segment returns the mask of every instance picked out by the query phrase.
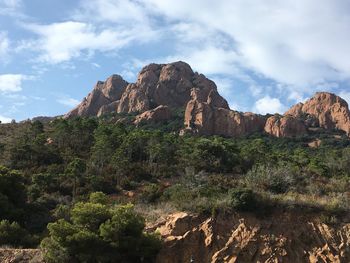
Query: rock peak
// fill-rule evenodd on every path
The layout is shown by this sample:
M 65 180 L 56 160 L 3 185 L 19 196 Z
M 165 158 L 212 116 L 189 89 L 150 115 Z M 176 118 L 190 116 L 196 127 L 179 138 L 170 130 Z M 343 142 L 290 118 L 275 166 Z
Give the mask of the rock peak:
M 140 113 L 134 123 L 165 121 L 171 117 L 172 109 L 185 109 L 184 120 L 185 132 L 189 132 L 208 135 L 220 135 L 230 137 L 245 135 L 255 132 L 264 132 L 279 137 L 291 137 L 298 136 L 308 133 L 309 129 L 314 127 L 331 130 L 336 129 L 346 132 L 350 136 L 350 114 L 347 102 L 335 94 L 328 92 L 318 92 L 311 98 L 303 103 L 299 103 L 290 108 L 284 115 L 264 116 L 252 113 L 243 113 L 231 110 L 226 100 L 218 93 L 216 84 L 202 74 L 193 71 L 190 65 L 182 61 L 178 61 L 167 64 L 158 64 L 152 63 L 142 68 L 135 83 L 128 83 L 119 75 L 112 75 L 104 81 L 98 81 L 93 90 L 77 107 L 65 115 L 66 118 L 76 116 L 98 116 L 108 113 Z

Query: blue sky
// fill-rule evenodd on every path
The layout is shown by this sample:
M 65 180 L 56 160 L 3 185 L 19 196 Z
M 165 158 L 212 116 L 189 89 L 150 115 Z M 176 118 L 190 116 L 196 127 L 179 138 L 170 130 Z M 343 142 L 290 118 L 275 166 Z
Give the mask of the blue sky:
M 337 93 L 350 102 L 350 2 L 346 0 L 265 0 L 176 0 L 75 0 L 0 0 L 0 120 L 4 122 L 14 119 L 21 120 L 41 115 L 50 116 L 63 114 L 71 109 L 90 91 L 97 80 L 103 80 L 113 73 L 121 74 L 129 82 L 135 81 L 137 72 L 145 65 L 151 62 L 164 63 L 180 60 L 188 62 L 194 70 L 203 73 L 216 82 L 220 92 L 228 101 L 232 109 L 265 113 L 282 113 L 290 106 L 307 98 L 317 91 L 329 91 Z

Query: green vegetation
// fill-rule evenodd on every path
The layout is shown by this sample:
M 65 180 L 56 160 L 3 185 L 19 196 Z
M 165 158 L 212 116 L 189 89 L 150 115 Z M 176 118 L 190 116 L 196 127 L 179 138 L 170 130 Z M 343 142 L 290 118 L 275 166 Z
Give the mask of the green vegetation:
M 128 203 L 138 206 L 160 206 L 211 214 L 241 211 L 265 215 L 273 209 L 313 211 L 320 215 L 320 219 L 326 222 L 335 222 L 350 210 L 349 196 L 350 182 L 350 141 L 344 134 L 331 132 L 320 132 L 294 139 L 280 138 L 257 135 L 237 139 L 217 137 L 179 136 L 176 132 L 180 126 L 178 119 L 163 125 L 144 124 L 138 127 L 117 122 L 115 115 L 98 119 L 94 118 L 57 119 L 49 123 L 31 122 L 7 124 L 0 125 L 0 235 L 3 245 L 34 247 L 40 244 L 45 249 L 48 262 L 107 262 L 111 255 L 115 256 L 110 262 L 120 262 L 121 257 L 127 262 L 138 262 L 142 258 L 151 260 L 159 247 L 159 241 L 155 236 L 144 233 L 145 222 Z M 320 148 L 310 148 L 307 143 L 319 137 L 322 141 Z
M 69 219 L 58 219 L 56 222 L 48 224 L 49 236 L 42 241 L 41 246 L 45 253 L 45 262 L 141 262 L 151 262 L 155 257 L 160 247 L 160 240 L 156 235 L 144 233 L 145 222 L 143 218 L 135 213 L 132 205 L 126 205 L 112 206 L 107 204 L 107 198 L 101 193 L 94 193 L 90 195 L 90 202 L 79 202 L 75 204 L 71 210 Z

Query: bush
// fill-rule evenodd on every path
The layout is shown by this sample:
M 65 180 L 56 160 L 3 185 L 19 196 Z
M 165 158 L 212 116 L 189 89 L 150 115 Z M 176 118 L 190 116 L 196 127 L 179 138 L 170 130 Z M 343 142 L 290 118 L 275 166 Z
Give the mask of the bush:
M 291 187 L 296 185 L 297 182 L 293 167 L 276 167 L 263 165 L 259 165 L 252 168 L 246 175 L 246 180 L 248 185 L 252 188 L 256 188 L 271 192 L 275 194 L 286 193 Z
M 17 222 L 15 222 L 9 223 L 11 222 L 7 220 L 3 220 L 1 221 L 0 222 L 0 245 L 8 245 L 12 246 L 17 247 L 23 246 L 26 247 L 31 245 L 31 238 L 27 231 L 20 226 Z
M 148 203 L 152 203 L 156 201 L 161 197 L 162 193 L 160 186 L 156 184 L 149 184 L 144 187 L 143 192 L 141 197 L 144 202 Z
M 237 210 L 242 211 L 253 211 L 257 206 L 257 200 L 255 195 L 253 191 L 249 189 L 244 189 L 246 188 L 240 189 L 234 189 L 230 191 L 231 203 L 232 207 Z
M 61 219 L 48 225 L 49 237 L 43 240 L 41 246 L 43 250 L 46 262 L 132 262 L 151 262 L 154 258 L 160 248 L 160 241 L 158 237 L 152 234 L 147 234 L 143 232 L 145 225 L 144 219 L 139 215 L 134 212 L 132 205 L 127 205 L 115 207 L 100 203 L 80 202 L 75 205 L 71 211 L 71 217 L 69 220 Z M 102 193 L 95 193 L 90 196 L 90 200 L 103 199 Z

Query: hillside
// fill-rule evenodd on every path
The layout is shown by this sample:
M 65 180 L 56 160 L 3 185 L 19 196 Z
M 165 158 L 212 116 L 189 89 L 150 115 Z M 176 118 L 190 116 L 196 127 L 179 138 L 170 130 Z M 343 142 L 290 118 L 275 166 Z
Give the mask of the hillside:
M 127 83 L 117 74 L 97 84 L 90 94 L 78 106 L 63 117 L 34 119 L 18 123 L 0 124 L 0 245 L 6 247 L 0 251 L 0 258 L 13 262 L 19 257 L 40 260 L 41 254 L 47 262 L 190 262 L 270 262 L 349 262 L 350 258 L 350 166 L 349 111 L 347 103 L 335 94 L 320 92 L 305 102 L 295 105 L 283 115 L 262 115 L 233 111 L 220 95 L 214 82 L 195 72 L 184 61 L 168 64 L 150 64 L 140 72 L 137 83 Z

